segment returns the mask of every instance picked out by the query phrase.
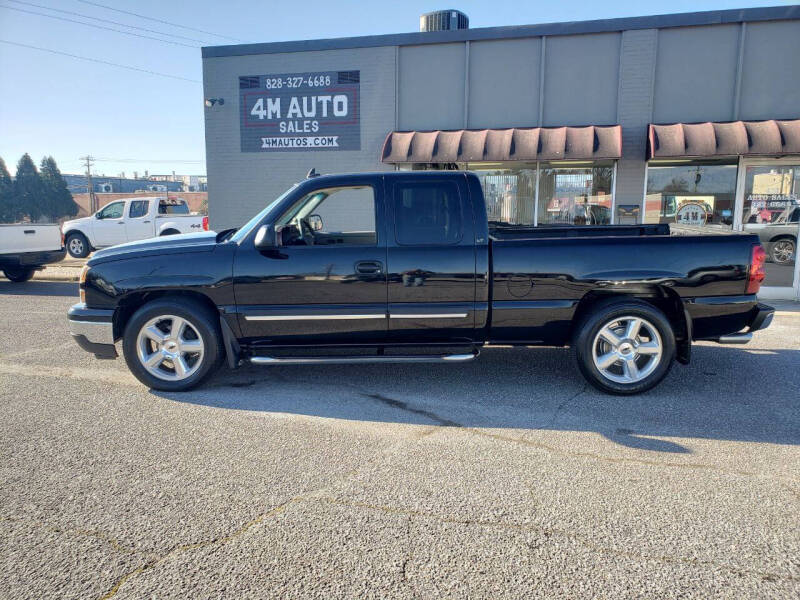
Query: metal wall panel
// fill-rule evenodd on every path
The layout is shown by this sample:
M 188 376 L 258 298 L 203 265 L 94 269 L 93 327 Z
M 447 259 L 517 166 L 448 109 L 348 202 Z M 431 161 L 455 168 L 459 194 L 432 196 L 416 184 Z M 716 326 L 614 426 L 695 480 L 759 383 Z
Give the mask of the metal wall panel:
M 733 119 L 735 85 L 738 60 L 739 25 L 721 25 L 705 27 L 666 29 L 659 32 L 654 104 L 654 123 L 721 121 Z
M 469 51 L 468 128 L 473 129 L 505 127 L 529 127 L 538 125 L 539 85 L 541 38 L 530 39 L 471 42 Z
M 745 120 L 780 119 L 800 119 L 800 21 L 777 21 L 779 22 L 748 23 L 746 27 L 740 109 L 738 118 Z
M 210 224 L 216 230 L 240 226 L 294 183 L 304 178 L 307 171 L 313 167 L 320 173 L 385 170 L 392 167 L 380 163 L 380 150 L 387 133 L 395 128 L 395 67 L 396 47 L 206 58 L 203 62 L 204 98 L 225 98 L 225 105 L 205 109 L 205 124 Z M 353 151 L 340 150 L 242 153 L 240 141 L 239 77 L 275 73 L 360 70 L 361 102 L 360 106 L 361 150 Z
M 448 44 L 401 47 L 399 51 L 399 70 L 398 97 L 399 107 L 398 130 L 455 129 L 462 128 L 464 123 L 465 79 L 465 43 L 452 43 Z
M 547 38 L 545 46 L 545 73 L 543 119 L 543 126 L 588 125 L 606 125 L 617 124 L 617 107 L 620 35 L 615 33 L 574 36 L 556 36 Z
M 653 103 L 653 88 L 657 46 L 659 31 L 654 29 L 622 32 L 618 113 L 618 121 L 622 128 L 622 157 L 617 164 L 616 183 L 616 205 L 640 205 L 645 182 L 647 128 L 652 119 Z

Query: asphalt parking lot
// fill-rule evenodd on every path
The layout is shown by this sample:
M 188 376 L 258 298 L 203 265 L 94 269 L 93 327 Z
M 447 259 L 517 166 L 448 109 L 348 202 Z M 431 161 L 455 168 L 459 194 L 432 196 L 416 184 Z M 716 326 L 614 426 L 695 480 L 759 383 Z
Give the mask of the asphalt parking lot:
M 474 364 L 247 368 L 222 372 L 201 389 L 183 394 L 154 393 L 139 385 L 121 361 L 98 361 L 75 346 L 66 329 L 65 310 L 76 301 L 77 284 L 42 280 L 15 285 L 0 278 L 0 452 L 2 456 L 0 495 L 0 598 L 325 598 L 737 597 L 798 597 L 800 582 L 800 312 L 780 312 L 772 327 L 743 348 L 698 343 L 691 366 L 676 366 L 662 386 L 640 397 L 622 398 L 598 394 L 584 384 L 567 349 L 490 349 Z

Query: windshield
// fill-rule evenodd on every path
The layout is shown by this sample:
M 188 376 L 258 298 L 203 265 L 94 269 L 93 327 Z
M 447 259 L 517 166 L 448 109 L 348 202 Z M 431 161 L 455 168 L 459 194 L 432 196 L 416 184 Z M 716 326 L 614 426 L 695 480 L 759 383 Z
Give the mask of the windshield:
M 288 189 L 276 199 L 242 226 L 229 240 L 238 243 L 245 238 L 252 229 L 262 222 L 271 211 L 299 184 L 295 184 L 290 188 Z

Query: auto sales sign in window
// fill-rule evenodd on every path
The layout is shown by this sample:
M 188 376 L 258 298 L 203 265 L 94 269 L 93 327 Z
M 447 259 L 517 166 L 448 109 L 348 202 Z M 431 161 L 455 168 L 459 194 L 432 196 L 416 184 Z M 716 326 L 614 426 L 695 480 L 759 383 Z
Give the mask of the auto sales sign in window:
M 240 127 L 242 152 L 256 152 L 330 150 L 360 150 L 360 124 L 359 105 L 360 71 L 329 71 L 240 77 Z

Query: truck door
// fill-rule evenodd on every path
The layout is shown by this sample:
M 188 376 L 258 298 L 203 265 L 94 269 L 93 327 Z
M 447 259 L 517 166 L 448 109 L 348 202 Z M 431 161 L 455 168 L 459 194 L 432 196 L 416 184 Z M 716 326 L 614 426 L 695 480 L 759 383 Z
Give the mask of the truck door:
M 151 238 L 154 234 L 153 213 L 150 209 L 151 203 L 157 201 L 146 199 L 141 200 L 131 200 L 128 209 L 128 218 L 126 222 L 127 241 L 134 241 Z
M 108 204 L 96 214 L 96 219 L 92 225 L 93 241 L 96 246 L 103 247 L 115 245 L 123 243 L 127 241 L 124 216 L 125 201 L 116 201 Z
M 416 177 L 410 175 L 387 177 L 391 226 L 387 248 L 388 263 L 389 340 L 394 342 L 411 343 L 469 343 L 475 339 L 476 252 L 473 219 L 466 176 L 422 174 Z
M 276 224 L 282 230 L 283 245 L 271 251 L 257 251 L 251 240 L 237 250 L 234 265 L 234 286 L 239 324 L 244 337 L 254 344 L 274 345 L 361 344 L 385 343 L 387 334 L 386 241 L 383 229 L 375 225 L 385 223 L 382 178 L 371 175 L 348 178 L 347 183 L 334 187 L 321 183 L 308 190 L 277 219 Z

